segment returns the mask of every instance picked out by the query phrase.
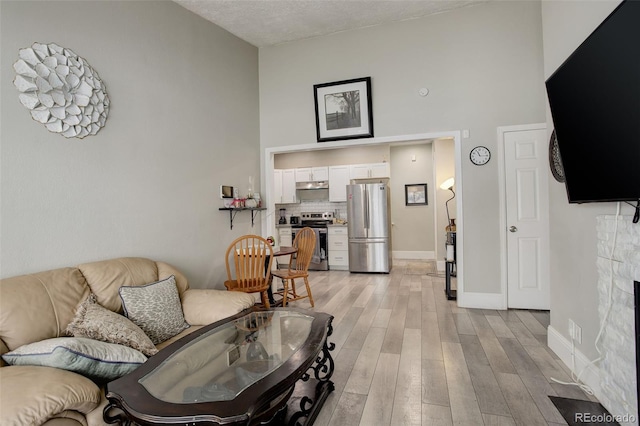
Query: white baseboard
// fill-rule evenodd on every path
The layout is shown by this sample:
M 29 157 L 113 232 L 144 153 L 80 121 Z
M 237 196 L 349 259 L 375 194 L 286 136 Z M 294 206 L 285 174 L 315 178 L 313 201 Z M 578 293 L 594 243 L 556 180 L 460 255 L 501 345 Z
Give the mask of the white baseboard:
M 459 307 L 483 309 L 495 309 L 502 310 L 507 309 L 503 294 L 499 293 L 486 293 L 458 292 L 457 297 L 457 302 Z
M 394 259 L 406 259 L 427 260 L 431 260 L 435 259 L 435 251 L 392 251 L 392 255 Z
M 600 370 L 598 366 L 589 363 L 592 361 L 577 349 L 575 351 L 575 368 L 574 372 L 577 377 L 582 371 L 581 382 L 589 386 L 593 391 L 596 398 L 602 400 L 601 396 L 600 379 Z M 572 348 L 571 341 L 566 338 L 559 332 L 551 326 L 549 326 L 547 336 L 547 344 L 553 351 L 571 370 L 572 366 L 572 359 L 571 354 Z

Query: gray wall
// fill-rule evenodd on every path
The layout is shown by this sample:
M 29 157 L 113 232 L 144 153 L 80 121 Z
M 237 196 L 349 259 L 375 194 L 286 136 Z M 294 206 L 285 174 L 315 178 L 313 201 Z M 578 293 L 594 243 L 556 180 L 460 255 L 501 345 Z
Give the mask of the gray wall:
M 390 186 L 391 194 L 392 244 L 393 251 L 435 251 L 434 220 L 435 205 L 433 176 L 434 162 L 432 151 L 432 143 L 424 144 L 408 145 L 410 146 L 391 146 L 391 175 Z M 405 184 L 418 184 L 427 182 L 427 205 L 405 206 Z M 414 154 L 416 162 L 411 161 Z
M 468 160 L 469 151 L 476 145 L 486 145 L 496 154 L 496 127 L 545 121 L 540 2 L 517 2 L 490 2 L 428 17 L 379 26 L 260 49 L 260 131 L 262 148 L 314 143 L 316 139 L 313 90 L 315 84 L 360 77 L 371 76 L 375 136 L 380 137 L 466 129 L 470 129 L 470 138 L 462 141 L 464 204 L 464 242 L 465 292 L 500 293 L 498 170 L 496 157 L 483 167 L 472 166 Z M 428 97 L 420 97 L 417 92 L 422 86 L 431 89 Z
M 390 149 L 388 145 L 371 146 L 349 147 L 341 149 L 330 149 L 278 154 L 274 156 L 274 169 L 283 169 L 305 167 L 343 165 L 373 163 L 389 162 L 390 158 Z
M 450 190 L 443 190 L 438 187 L 450 177 L 455 177 L 455 160 L 454 141 L 450 139 L 439 139 L 434 141 L 435 174 L 436 198 L 435 202 L 437 207 L 435 221 L 436 219 L 436 259 L 442 261 L 446 255 L 446 227 L 448 224 L 446 209 L 448 199 L 449 217 L 453 219 L 457 219 L 457 197 L 451 199 L 453 195 Z M 453 191 L 457 193 L 456 187 L 454 183 Z
M 568 204 L 564 185 L 550 178 L 550 201 L 551 291 L 551 326 L 570 340 L 567 331 L 569 319 L 573 319 L 582 329 L 583 337 L 582 344 L 577 344 L 577 349 L 592 359 L 599 357 L 593 344 L 600 328 L 598 317 L 598 294 L 597 285 L 598 277 L 596 265 L 597 247 L 596 216 L 602 214 L 616 214 L 616 203 L 599 203 L 580 205 Z M 542 10 L 544 35 L 544 44 L 545 76 L 550 76 L 555 70 L 609 14 L 620 3 L 616 1 L 594 2 L 557 2 L 543 2 Z M 549 133 L 554 126 L 547 106 L 547 120 Z M 622 212 L 626 215 L 632 215 L 632 208 L 623 204 Z
M 3 277 L 120 256 L 141 256 L 170 262 L 186 273 L 193 287 L 222 287 L 224 276 L 224 249 L 237 236 L 251 231 L 249 215 L 237 214 L 234 230 L 230 232 L 227 212 L 220 212 L 219 184 L 247 187 L 249 174 L 254 176 L 259 189 L 259 145 L 258 56 L 257 49 L 172 2 L 32 2 L 1 2 L 0 6 L 1 24 L 1 226 L 2 245 L 0 253 Z M 91 64 L 105 83 L 111 100 L 111 110 L 105 126 L 96 136 L 71 140 L 45 130 L 18 101 L 12 66 L 17 59 L 18 50 L 35 42 L 56 43 L 73 50 Z

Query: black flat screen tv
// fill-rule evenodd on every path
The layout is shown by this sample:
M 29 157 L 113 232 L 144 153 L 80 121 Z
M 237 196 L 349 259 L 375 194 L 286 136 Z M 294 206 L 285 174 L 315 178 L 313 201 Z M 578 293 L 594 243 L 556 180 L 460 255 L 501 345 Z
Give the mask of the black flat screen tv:
M 640 200 L 640 1 L 625 1 L 621 3 L 605 20 L 545 82 L 561 159 L 564 170 L 566 189 L 570 203 Z

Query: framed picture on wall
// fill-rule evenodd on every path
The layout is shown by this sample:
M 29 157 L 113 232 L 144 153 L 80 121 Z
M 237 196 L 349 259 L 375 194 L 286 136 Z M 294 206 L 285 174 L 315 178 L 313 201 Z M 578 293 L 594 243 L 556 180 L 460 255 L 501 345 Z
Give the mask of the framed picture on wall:
M 422 183 L 420 184 L 409 184 L 405 185 L 405 206 L 428 205 L 427 194 L 427 183 Z
M 372 110 L 371 77 L 360 78 L 314 85 L 315 112 L 317 135 L 318 142 L 322 142 L 351 139 L 373 137 L 373 121 Z

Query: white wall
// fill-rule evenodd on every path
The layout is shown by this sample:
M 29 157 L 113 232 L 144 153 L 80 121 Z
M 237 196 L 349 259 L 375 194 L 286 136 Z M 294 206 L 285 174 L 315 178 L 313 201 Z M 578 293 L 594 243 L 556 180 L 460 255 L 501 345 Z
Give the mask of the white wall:
M 568 339 L 568 320 L 573 319 L 582 329 L 583 336 L 582 343 L 577 345 L 577 349 L 591 359 L 597 358 L 594 342 L 599 329 L 599 322 L 596 314 L 598 307 L 598 295 L 597 286 L 598 276 L 596 267 L 597 249 L 596 216 L 603 214 L 614 214 L 616 210 L 616 203 L 598 203 L 579 205 L 568 203 L 564 185 L 550 178 L 550 205 L 551 287 L 551 326 Z M 572 2 L 556 1 L 542 2 L 545 77 L 550 76 L 555 70 L 610 13 L 620 2 L 616 0 L 595 2 Z M 547 105 L 547 121 L 549 134 L 554 127 Z M 632 209 L 623 204 L 623 213 L 629 215 Z
M 172 2 L 84 2 L 80 1 L 6 2 L 1 3 L 1 225 L 1 276 L 5 277 L 118 256 L 141 256 L 171 262 L 185 273 L 194 287 L 222 287 L 224 276 L 224 249 L 235 237 L 251 230 L 249 216 L 239 213 L 230 232 L 227 212 L 217 211 L 221 204 L 218 193 L 221 183 L 246 188 L 250 174 L 259 182 L 258 49 Z M 20 49 L 36 42 L 54 42 L 72 49 L 92 65 L 104 82 L 111 100 L 111 110 L 106 125 L 96 136 L 71 140 L 50 132 L 33 120 L 17 98 L 12 67 Z
M 544 118 L 544 97 L 540 1 L 490 2 L 428 17 L 379 26 L 260 49 L 260 131 L 262 148 L 307 144 L 316 142 L 313 88 L 314 84 L 368 76 L 372 78 L 374 133 L 378 137 L 467 129 L 472 137 L 463 140 L 464 240 L 465 291 L 500 293 L 500 282 L 497 161 L 493 160 L 483 167 L 472 166 L 468 160 L 469 151 L 476 145 L 484 145 L 496 152 L 496 128 L 500 126 L 541 122 Z M 430 89 L 429 97 L 421 97 L 417 92 L 422 86 Z

